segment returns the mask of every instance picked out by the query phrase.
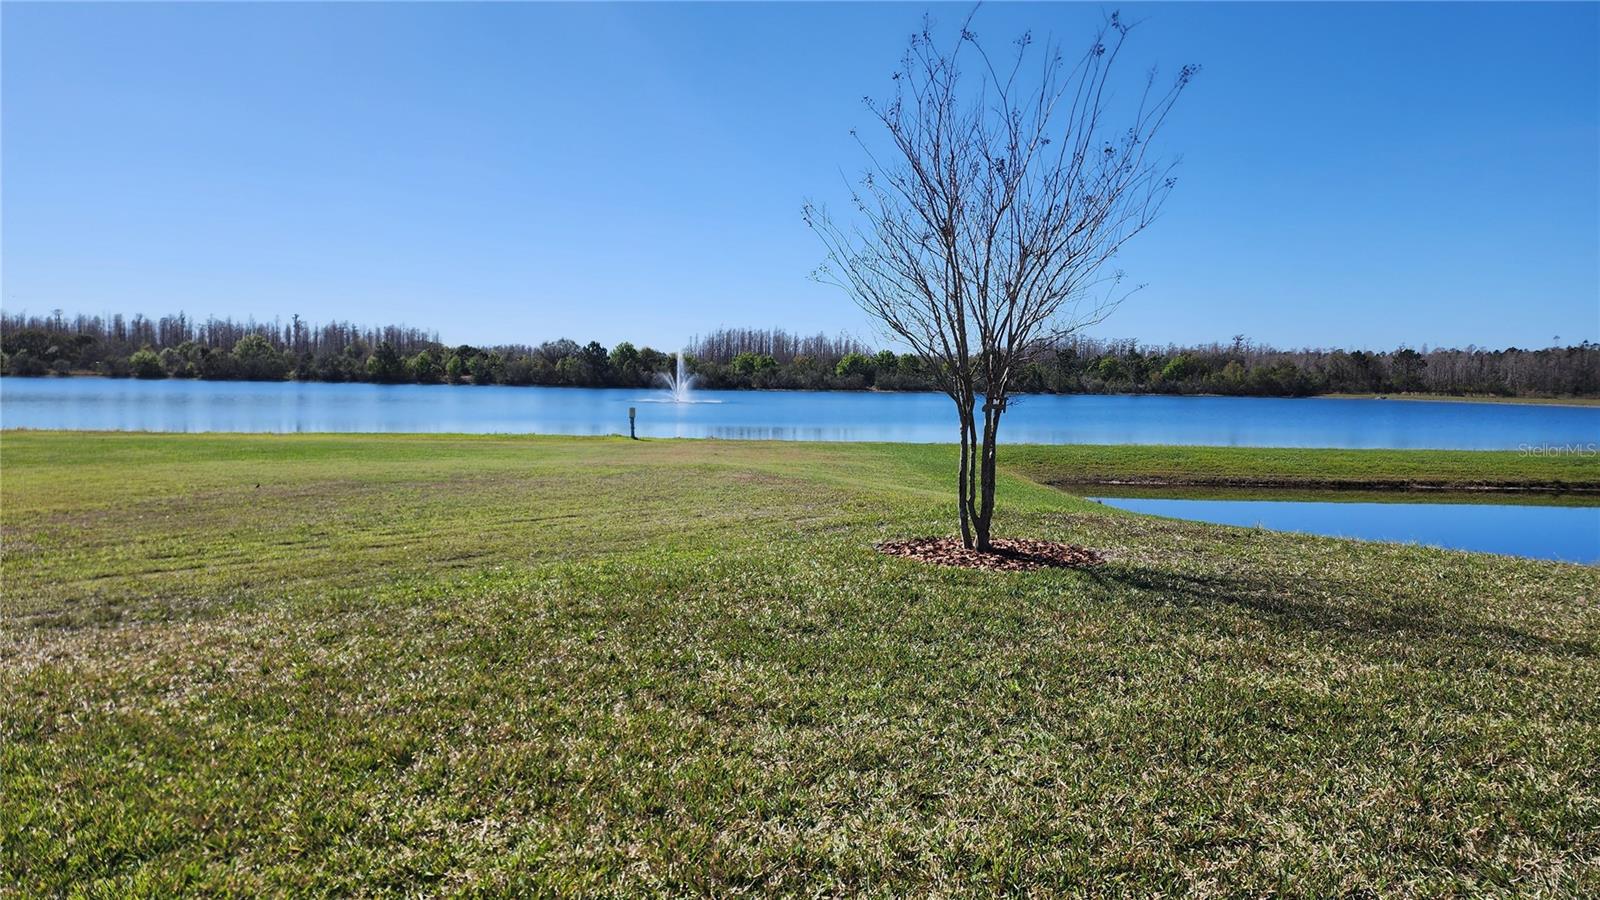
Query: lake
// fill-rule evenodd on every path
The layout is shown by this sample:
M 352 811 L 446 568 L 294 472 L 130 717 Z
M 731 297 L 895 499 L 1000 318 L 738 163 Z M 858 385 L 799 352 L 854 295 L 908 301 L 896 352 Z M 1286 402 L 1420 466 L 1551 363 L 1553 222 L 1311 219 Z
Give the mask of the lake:
M 663 390 L 482 386 L 335 384 L 0 377 L 0 428 L 201 432 L 393 432 L 627 434 L 629 406 L 637 408 L 639 436 L 790 440 L 955 442 L 953 411 L 948 397 L 928 393 L 697 391 L 695 404 L 673 404 Z M 1114 443 L 1292 447 L 1490 449 L 1593 447 L 1600 441 L 1600 407 L 1309 398 L 1304 399 L 1095 395 L 1017 397 L 1003 422 L 1002 440 L 1014 443 Z
M 1092 498 L 1111 506 L 1140 513 L 1223 524 L 1372 540 L 1423 544 L 1441 547 L 1589 564 L 1600 562 L 1600 507 L 1568 507 L 1479 504 L 1368 503 L 1109 498 Z

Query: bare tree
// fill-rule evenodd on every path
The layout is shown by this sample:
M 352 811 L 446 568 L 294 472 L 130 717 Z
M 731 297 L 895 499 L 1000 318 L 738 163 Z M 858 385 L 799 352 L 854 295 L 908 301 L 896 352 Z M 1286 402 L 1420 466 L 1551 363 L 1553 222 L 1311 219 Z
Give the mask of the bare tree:
M 888 145 L 880 152 L 856 136 L 869 160 L 866 172 L 852 194 L 854 221 L 840 224 L 813 203 L 805 205 L 804 219 L 821 237 L 828 255 L 814 277 L 840 287 L 926 362 L 957 408 L 961 435 L 958 486 L 961 532 L 966 546 L 988 551 L 994 504 L 997 432 L 1016 374 L 1035 354 L 1065 335 L 1102 319 L 1127 294 L 1121 274 L 1106 266 L 1125 242 L 1151 223 L 1173 185 L 1172 164 L 1149 154 L 1150 142 L 1199 67 L 1183 66 L 1170 85 L 1159 89 L 1152 69 L 1124 124 L 1110 125 L 1109 77 L 1131 29 L 1115 12 L 1106 20 L 1085 52 L 1070 64 L 1053 43 L 1035 60 L 1030 54 L 1031 34 L 1017 39 L 1011 59 L 998 66 L 965 23 L 947 50 L 938 47 L 930 20 L 912 37 L 888 101 L 866 100 L 868 110 L 887 129 Z M 964 82 L 961 64 L 969 63 L 979 75 Z

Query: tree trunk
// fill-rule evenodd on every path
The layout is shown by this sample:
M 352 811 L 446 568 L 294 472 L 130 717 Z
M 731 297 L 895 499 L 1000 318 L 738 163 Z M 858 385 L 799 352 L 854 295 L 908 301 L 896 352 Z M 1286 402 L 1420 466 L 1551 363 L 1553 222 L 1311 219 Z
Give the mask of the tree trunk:
M 999 420 L 1004 406 L 990 403 L 986 397 L 984 411 L 984 427 L 981 445 L 978 449 L 978 487 L 976 500 L 977 506 L 973 519 L 976 549 L 986 552 L 992 549 L 990 538 L 992 518 L 995 504 L 996 466 L 997 459 L 996 442 Z
M 958 502 L 960 523 L 963 545 L 968 548 L 972 548 L 974 540 L 971 525 L 971 498 L 970 493 L 972 469 L 977 462 L 975 448 L 970 437 L 973 433 L 971 407 L 965 407 L 957 403 L 961 431 L 960 456 L 958 475 Z
M 963 515 L 969 526 L 968 533 L 964 535 L 964 545 L 969 548 L 976 546 L 976 536 L 973 532 L 977 525 L 980 454 L 978 433 L 973 411 L 970 405 L 967 409 L 965 427 L 966 453 L 968 460 L 964 486 L 965 500 Z

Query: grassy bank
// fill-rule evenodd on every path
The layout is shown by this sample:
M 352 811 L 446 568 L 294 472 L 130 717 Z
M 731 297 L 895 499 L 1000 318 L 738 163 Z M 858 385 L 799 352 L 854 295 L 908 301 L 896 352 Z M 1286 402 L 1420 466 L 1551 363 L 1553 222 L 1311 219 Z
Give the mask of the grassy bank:
M 1009 469 L 1033 480 L 1062 487 L 1105 486 L 1172 488 L 1245 488 L 1308 491 L 1546 494 L 1600 495 L 1600 455 L 1536 455 L 1513 451 L 1354 450 L 1156 446 L 1032 445 L 1004 449 L 1003 454 Z
M 1411 547 L 1375 545 L 1137 517 L 1076 499 L 1032 480 L 1084 460 L 1022 447 L 1002 485 L 998 532 L 1093 545 L 1111 557 L 1099 570 L 996 574 L 931 568 L 874 553 L 876 539 L 949 532 L 949 447 L 425 436 L 217 436 L 9 433 L 0 438 L 0 872 L 23 893 L 318 892 L 942 892 L 1048 891 L 1096 881 L 1102 891 L 1442 894 L 1490 890 L 1595 893 L 1600 879 L 1600 573 L 1585 567 Z M 1457 478 L 1551 477 L 1493 454 L 1387 465 L 1407 478 L 1439 467 Z M 1246 465 L 1198 454 L 1220 472 Z

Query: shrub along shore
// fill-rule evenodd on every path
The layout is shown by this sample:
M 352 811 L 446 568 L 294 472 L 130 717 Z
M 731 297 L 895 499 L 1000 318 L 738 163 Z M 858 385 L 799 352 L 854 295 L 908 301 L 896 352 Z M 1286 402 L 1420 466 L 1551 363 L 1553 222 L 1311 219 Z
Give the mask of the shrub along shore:
M 1037 893 L 1113 884 L 1131 893 L 1439 894 L 1600 892 L 1600 574 L 1593 567 L 1156 519 L 1099 506 L 1042 483 L 1067 476 L 1226 478 L 1260 472 L 1295 478 L 1587 485 L 1600 481 L 1595 459 L 1422 451 L 1240 451 L 1216 448 L 1004 448 L 997 534 L 1090 546 L 1107 558 L 1095 569 L 1000 573 L 937 568 L 875 552 L 875 541 L 952 532 L 951 446 L 424 435 L 174 435 L 11 431 L 0 434 L 0 871 L 21 894 L 317 893 Z

